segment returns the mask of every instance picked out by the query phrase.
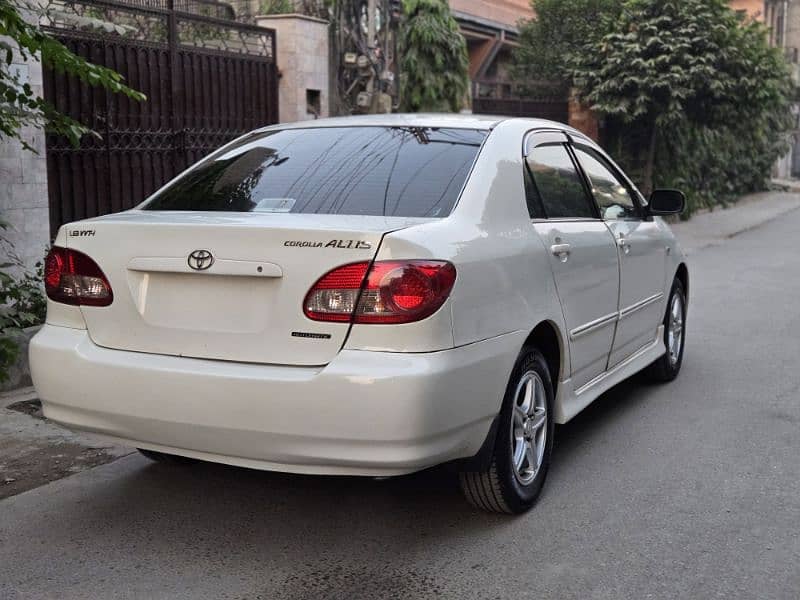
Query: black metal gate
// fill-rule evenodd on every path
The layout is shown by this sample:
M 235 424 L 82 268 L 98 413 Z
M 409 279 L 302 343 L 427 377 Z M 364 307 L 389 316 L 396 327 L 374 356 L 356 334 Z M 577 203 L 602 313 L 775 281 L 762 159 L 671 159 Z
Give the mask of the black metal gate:
M 568 90 L 559 82 L 530 82 L 519 84 L 505 81 L 485 80 L 473 81 L 473 96 L 472 101 L 474 113 L 520 117 L 531 117 L 547 119 L 563 123 L 567 122 L 569 117 L 568 100 Z
M 46 71 L 44 77 L 45 98 L 59 110 L 101 133 L 102 140 L 88 135 L 76 149 L 65 138 L 51 135 L 47 137 L 47 156 L 51 231 L 54 235 L 62 223 L 131 208 L 189 165 L 240 134 L 278 121 L 277 77 L 274 30 L 227 20 L 226 5 L 208 0 L 139 0 L 135 3 L 100 0 L 64 3 L 45 29 L 78 55 L 123 74 L 127 85 L 144 93 L 148 99 L 141 103 L 87 85 L 62 73 Z

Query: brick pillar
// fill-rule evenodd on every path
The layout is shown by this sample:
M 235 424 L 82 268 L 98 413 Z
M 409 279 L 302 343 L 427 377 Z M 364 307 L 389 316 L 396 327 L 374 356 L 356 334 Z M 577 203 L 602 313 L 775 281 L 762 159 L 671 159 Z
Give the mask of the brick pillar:
M 277 38 L 276 62 L 281 74 L 279 82 L 279 118 L 282 123 L 299 121 L 329 116 L 329 52 L 328 21 L 297 14 L 256 16 L 256 24 L 275 29 Z
M 595 141 L 599 141 L 599 121 L 595 113 L 585 105 L 580 102 L 574 89 L 570 94 L 568 105 L 568 124 L 572 127 L 583 133 Z

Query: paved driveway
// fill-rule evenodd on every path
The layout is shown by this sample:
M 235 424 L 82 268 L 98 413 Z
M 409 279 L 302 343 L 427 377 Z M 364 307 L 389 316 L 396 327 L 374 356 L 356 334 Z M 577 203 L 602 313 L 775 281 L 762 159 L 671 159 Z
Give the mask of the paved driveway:
M 674 384 L 661 387 L 634 382 L 617 387 L 557 433 L 553 470 L 537 509 L 519 518 L 488 515 L 471 510 L 462 500 L 450 475 L 440 470 L 387 481 L 279 475 L 211 465 L 183 468 L 153 464 L 138 456 L 130 456 L 0 502 L 0 598 L 288 598 L 611 598 L 800 598 L 800 256 L 800 210 L 694 254 L 685 370 Z

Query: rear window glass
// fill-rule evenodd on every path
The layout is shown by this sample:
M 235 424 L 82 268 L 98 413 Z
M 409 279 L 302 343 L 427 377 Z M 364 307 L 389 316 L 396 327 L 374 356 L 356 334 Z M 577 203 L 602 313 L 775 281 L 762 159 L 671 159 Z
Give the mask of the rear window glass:
M 445 217 L 451 212 L 487 132 L 482 130 L 442 128 L 380 127 L 286 129 L 256 134 L 210 156 L 179 180 L 156 194 L 140 208 L 146 210 L 277 212 L 418 217 Z

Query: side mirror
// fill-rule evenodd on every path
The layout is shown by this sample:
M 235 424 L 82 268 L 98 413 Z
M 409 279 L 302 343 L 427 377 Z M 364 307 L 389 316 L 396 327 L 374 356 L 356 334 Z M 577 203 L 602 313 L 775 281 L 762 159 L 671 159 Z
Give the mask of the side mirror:
M 685 210 L 686 200 L 684 193 L 678 190 L 664 189 L 657 189 L 652 192 L 649 202 L 649 210 L 650 214 L 659 216 L 676 215 L 681 213 Z

